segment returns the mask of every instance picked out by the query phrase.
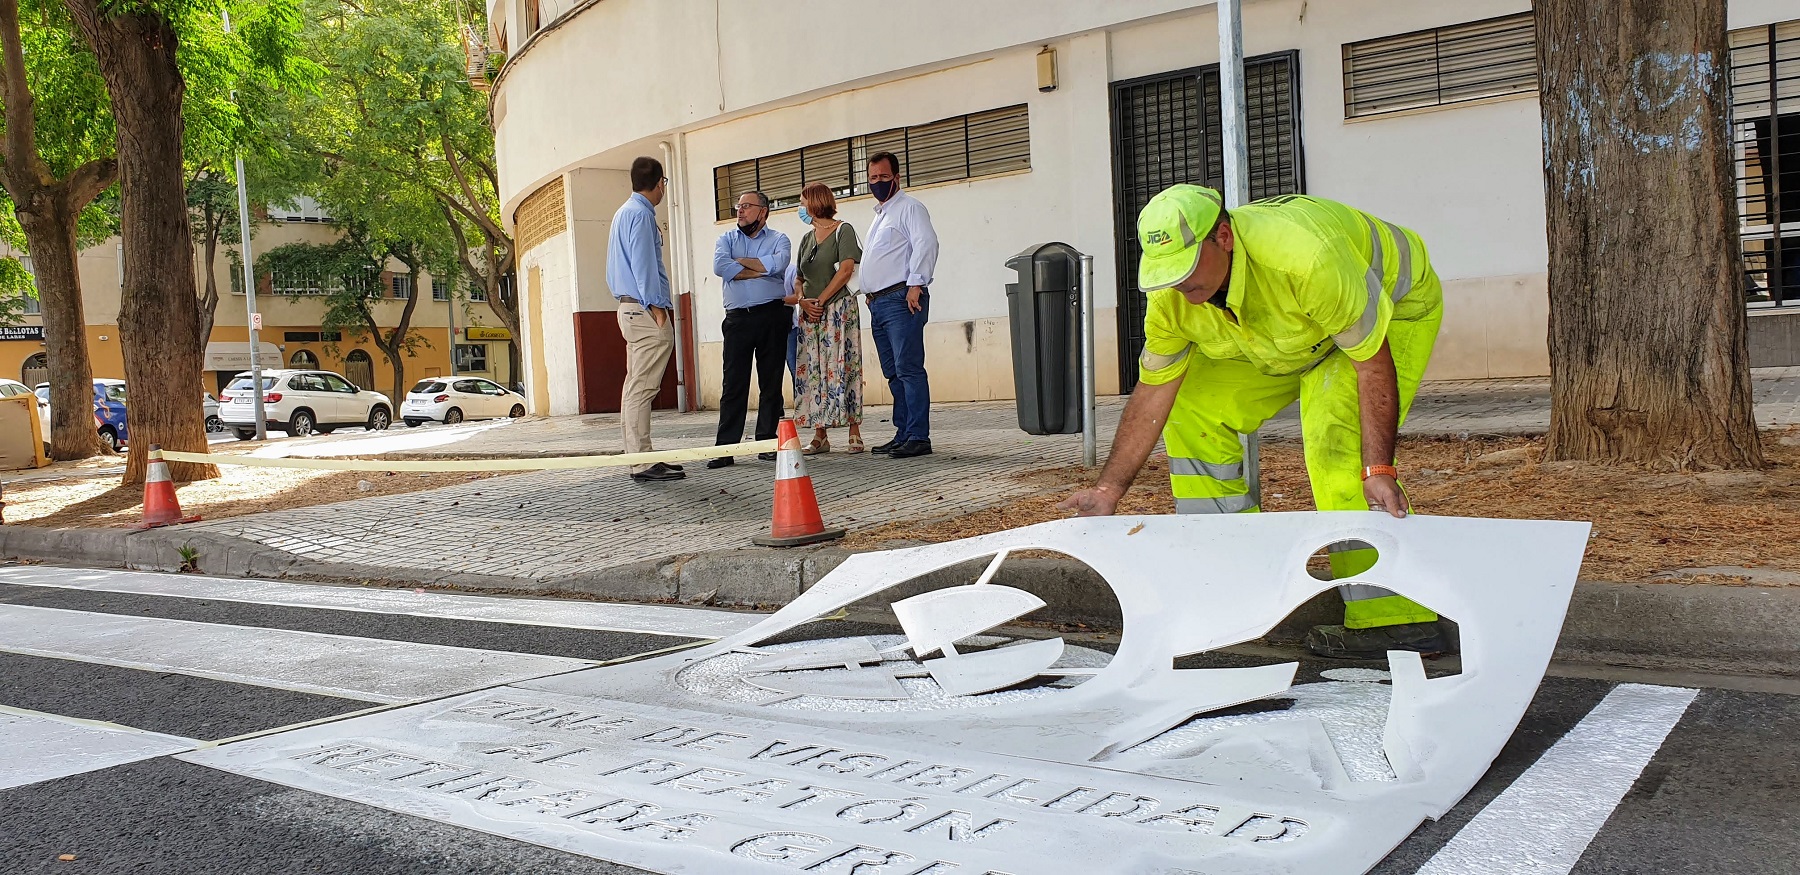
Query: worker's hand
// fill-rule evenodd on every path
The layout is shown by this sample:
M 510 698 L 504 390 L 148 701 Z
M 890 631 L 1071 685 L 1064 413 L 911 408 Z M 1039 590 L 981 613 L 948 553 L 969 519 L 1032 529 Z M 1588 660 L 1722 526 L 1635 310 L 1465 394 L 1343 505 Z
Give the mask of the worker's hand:
M 1078 516 L 1087 517 L 1112 515 L 1121 493 L 1109 486 L 1100 485 L 1075 493 L 1058 505 L 1059 509 L 1072 511 Z
M 1364 481 L 1364 493 L 1371 510 L 1384 511 L 1397 518 L 1404 518 L 1410 510 L 1407 498 L 1394 477 L 1383 474 L 1375 474 Z
M 922 308 L 920 300 L 923 291 L 922 287 L 916 286 L 911 286 L 907 288 L 906 296 L 906 300 L 908 307 L 910 313 L 918 313 Z

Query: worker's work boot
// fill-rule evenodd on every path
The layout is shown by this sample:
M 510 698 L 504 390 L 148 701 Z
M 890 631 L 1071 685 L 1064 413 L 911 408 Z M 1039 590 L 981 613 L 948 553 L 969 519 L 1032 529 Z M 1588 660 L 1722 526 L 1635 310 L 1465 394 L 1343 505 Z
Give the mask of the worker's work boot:
M 1380 660 L 1391 650 L 1413 651 L 1428 655 L 1454 653 L 1455 648 L 1438 623 L 1430 622 L 1353 629 L 1340 625 L 1314 626 L 1306 636 L 1304 642 L 1309 651 L 1316 656 L 1335 659 Z

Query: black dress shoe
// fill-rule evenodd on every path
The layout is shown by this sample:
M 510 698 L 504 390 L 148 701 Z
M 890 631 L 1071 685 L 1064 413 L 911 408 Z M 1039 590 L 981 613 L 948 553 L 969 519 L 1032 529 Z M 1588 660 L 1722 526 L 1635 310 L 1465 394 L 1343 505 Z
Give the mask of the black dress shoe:
M 897 436 L 895 438 L 883 444 L 870 448 L 868 451 L 874 454 L 888 454 L 905 442 Z
M 758 454 L 758 459 L 765 461 L 774 461 L 778 458 L 778 454 L 775 452 L 762 452 Z
M 630 475 L 634 481 L 643 482 L 657 482 L 684 479 L 686 474 L 682 471 L 672 469 L 664 463 L 656 463 L 645 471 L 635 472 Z
M 683 466 L 679 464 L 668 463 L 664 463 L 666 467 L 670 470 L 678 472 L 684 472 Z
M 723 456 L 710 459 L 705 464 L 708 469 L 716 469 L 730 466 L 736 463 L 734 457 L 728 456 Z
M 930 441 L 913 440 L 905 442 L 893 448 L 889 453 L 890 458 L 897 459 L 912 458 L 932 454 L 932 449 Z

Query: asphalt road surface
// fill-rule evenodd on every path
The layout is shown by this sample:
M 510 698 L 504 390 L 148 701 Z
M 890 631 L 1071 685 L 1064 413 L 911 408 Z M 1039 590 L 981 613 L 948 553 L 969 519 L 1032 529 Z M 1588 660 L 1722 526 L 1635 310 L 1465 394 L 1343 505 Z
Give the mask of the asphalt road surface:
M 210 873 L 636 873 L 638 869 L 188 763 L 172 755 L 229 739 L 269 734 L 694 643 L 748 625 L 756 617 L 690 609 L 472 597 L 63 569 L 0 567 L 0 873 L 135 873 L 143 875 Z M 1800 697 L 1769 691 L 1783 686 L 1720 680 L 1697 688 L 1635 675 L 1626 683 L 1585 671 L 1546 678 L 1517 731 L 1484 779 L 1443 819 L 1425 824 L 1375 869 L 1381 875 L 1708 873 L 1794 875 L 1800 861 Z M 1497 866 L 1493 848 L 1516 846 L 1529 835 L 1530 852 Z M 869 865 L 847 870 L 869 875 L 907 875 L 914 870 Z M 840 622 L 843 635 L 894 631 Z M 1086 861 L 1079 871 L 1106 872 L 1103 861 Z M 1306 663 L 1303 674 L 1332 666 Z

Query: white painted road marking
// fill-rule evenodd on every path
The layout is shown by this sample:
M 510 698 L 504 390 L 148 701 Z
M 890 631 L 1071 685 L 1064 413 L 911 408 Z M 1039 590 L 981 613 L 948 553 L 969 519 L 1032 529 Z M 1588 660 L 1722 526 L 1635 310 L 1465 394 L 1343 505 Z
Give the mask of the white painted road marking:
M 0 706 L 0 790 L 194 749 L 198 743 L 192 739 L 134 729 L 119 725 Z
M 42 566 L 0 567 L 0 584 L 7 584 L 388 614 L 703 638 L 723 638 L 759 623 L 766 615 L 681 607 L 517 598 L 340 586 L 127 571 L 105 571 Z
M 1696 697 L 1697 690 L 1625 683 L 1617 687 L 1514 782 L 1480 812 L 1419 870 L 1415 875 L 1567 875 Z
M 593 661 L 277 629 L 258 628 L 15 605 L 0 605 L 0 651 L 196 676 L 245 684 L 390 704 L 416 701 L 594 666 Z

